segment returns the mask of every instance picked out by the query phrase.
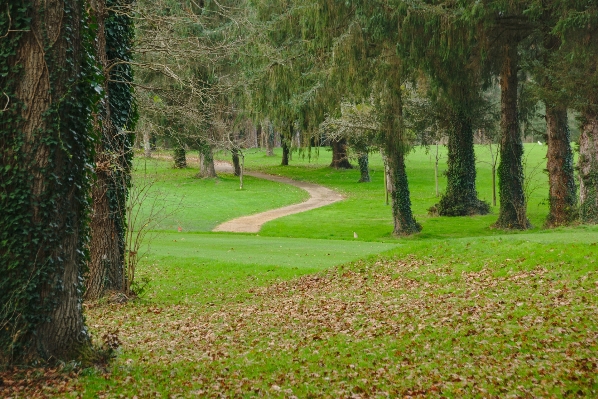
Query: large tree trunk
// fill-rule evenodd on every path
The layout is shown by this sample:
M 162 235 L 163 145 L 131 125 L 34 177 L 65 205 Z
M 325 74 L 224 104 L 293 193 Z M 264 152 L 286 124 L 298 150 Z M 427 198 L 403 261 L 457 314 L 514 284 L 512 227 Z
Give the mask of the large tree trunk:
M 214 162 L 213 151 L 211 146 L 206 144 L 201 145 L 199 153 L 200 157 L 200 171 L 197 177 L 204 178 L 213 178 L 217 177 L 215 169 Z
M 547 161 L 547 167 L 549 178 L 549 202 L 550 208 L 546 223 L 547 227 L 553 227 L 570 224 L 577 217 L 577 207 L 576 188 L 573 163 L 573 154 L 570 144 L 570 134 L 568 126 L 567 108 L 560 106 L 554 106 L 546 102 L 546 114 L 548 146 Z
M 330 167 L 341 169 L 351 169 L 352 167 L 348 159 L 347 150 L 347 142 L 346 138 L 342 138 L 331 142 L 332 152 L 332 161 Z
M 598 112 L 594 111 L 597 108 L 583 110 L 582 117 L 583 122 L 581 135 L 579 139 L 579 162 L 580 186 L 580 218 L 583 223 L 598 224 Z
M 446 216 L 462 216 L 489 213 L 490 209 L 489 204 L 478 199 L 476 187 L 476 174 L 475 155 L 473 142 L 474 132 L 471 120 L 466 111 L 455 105 L 451 114 L 451 128 L 448 133 L 447 185 L 446 192 L 442 197 L 437 207 L 439 215 Z
M 186 151 L 183 145 L 178 145 L 174 150 L 173 157 L 174 163 L 174 167 L 178 169 L 183 169 L 187 167 L 186 156 Z
M 526 229 L 531 227 L 526 215 L 526 199 L 524 189 L 524 175 L 522 163 L 523 145 L 519 127 L 517 103 L 518 85 L 517 71 L 518 67 L 517 44 L 510 43 L 503 46 L 503 63 L 500 75 L 501 95 L 501 153 L 500 162 L 497 173 L 499 182 L 500 210 L 498 219 L 494 226 L 498 228 L 511 229 Z
M 91 136 L 87 130 L 94 85 L 93 69 L 81 38 L 83 12 L 82 3 L 75 0 L 58 0 L 50 2 L 34 0 L 25 3 L 9 2 L 1 12 L 10 12 L 14 31 L 0 40 L 0 49 L 10 73 L 0 76 L 0 91 L 10 97 L 8 108 L 0 114 L 0 184 L 7 195 L 0 196 L 0 276 L 0 364 L 44 359 L 67 360 L 74 358 L 80 347 L 90 345 L 82 313 L 82 271 L 86 262 L 87 212 L 92 143 Z
M 133 122 L 133 100 L 129 85 L 125 82 L 131 79 L 131 69 L 129 65 L 120 64 L 109 69 L 114 60 L 130 59 L 131 54 L 125 38 L 113 34 L 115 27 L 123 31 L 133 29 L 130 20 L 106 8 L 105 0 L 96 0 L 91 2 L 93 15 L 98 25 L 95 47 L 96 53 L 105 73 L 104 96 L 100 104 L 99 120 L 96 124 L 100 139 L 97 144 L 95 158 L 97 177 L 92 190 L 92 208 L 90 254 L 89 269 L 86 278 L 86 299 L 97 299 L 107 291 L 125 292 L 126 288 L 125 254 L 126 206 L 130 176 L 132 152 L 132 136 L 124 130 Z

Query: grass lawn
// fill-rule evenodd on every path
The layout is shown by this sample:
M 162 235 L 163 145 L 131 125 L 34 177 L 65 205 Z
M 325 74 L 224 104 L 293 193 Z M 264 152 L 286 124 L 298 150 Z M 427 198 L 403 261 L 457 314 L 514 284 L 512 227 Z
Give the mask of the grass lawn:
M 543 174 L 545 147 L 526 145 L 530 196 L 528 210 L 534 228 L 524 232 L 509 232 L 488 228 L 497 219 L 497 208 L 488 216 L 453 218 L 427 216 L 427 209 L 438 201 L 434 191 L 434 161 L 422 150 L 411 153 L 407 164 L 414 214 L 425 230 L 414 237 L 392 239 L 390 207 L 385 204 L 380 156 L 371 156 L 372 184 L 358 184 L 358 170 L 338 171 L 327 168 L 331 153 L 321 149 L 318 158 L 306 159 L 295 153 L 289 167 L 279 167 L 280 157 L 266 157 L 263 152 L 246 151 L 246 168 L 319 183 L 342 192 L 348 199 L 326 207 L 268 222 L 259 234 L 209 233 L 219 221 L 303 200 L 302 191 L 247 177 L 244 190 L 238 190 L 238 180 L 227 174 L 216 180 L 196 180 L 193 169 L 172 170 L 165 161 L 152 163 L 149 171 L 156 174 L 155 192 L 170 194 L 166 208 L 179 210 L 162 221 L 137 273 L 152 280 L 142 297 L 124 304 L 102 302 L 86 304 L 88 325 L 97 339 L 109 331 L 116 331 L 122 342 L 117 358 L 107 369 L 88 368 L 65 384 L 47 389 L 47 396 L 97 398 L 213 397 L 340 398 L 400 397 L 423 398 L 598 398 L 598 226 L 581 226 L 548 230 L 541 229 L 547 213 L 547 176 Z M 491 200 L 490 169 L 480 161 L 477 184 L 481 199 Z M 477 160 L 484 161 L 486 149 L 479 147 Z M 441 174 L 440 188 L 447 184 Z

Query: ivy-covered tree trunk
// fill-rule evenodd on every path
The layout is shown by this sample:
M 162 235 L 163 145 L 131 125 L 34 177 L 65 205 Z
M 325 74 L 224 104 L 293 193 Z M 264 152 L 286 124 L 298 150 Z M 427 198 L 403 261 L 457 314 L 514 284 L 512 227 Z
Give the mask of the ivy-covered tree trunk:
M 581 183 L 580 184 L 580 218 L 583 223 L 598 224 L 598 113 L 594 108 L 584 110 L 582 114 L 582 131 L 579 140 L 579 171 Z
M 267 132 L 266 142 L 267 156 L 274 156 L 274 152 L 273 150 L 274 146 L 275 136 L 273 125 L 270 123 L 268 123 Z
M 346 138 L 339 138 L 341 139 L 331 141 L 332 155 L 332 161 L 330 167 L 338 169 L 351 169 L 352 167 L 349 161 L 347 153 L 347 142 Z
M 384 109 L 383 124 L 383 128 L 385 132 L 385 151 L 387 159 L 388 171 L 390 178 L 390 186 L 387 190 L 391 193 L 394 225 L 393 234 L 397 236 L 411 235 L 421 231 L 421 225 L 418 224 L 412 214 L 410 196 L 405 164 L 405 154 L 407 150 L 404 133 L 402 95 L 400 87 L 392 87 L 399 82 L 391 82 L 390 92 Z
M 499 217 L 494 226 L 498 228 L 511 229 L 526 229 L 531 227 L 526 215 L 526 201 L 524 189 L 524 175 L 522 162 L 523 152 L 523 145 L 519 125 L 517 104 L 518 84 L 518 60 L 517 45 L 513 43 L 503 44 L 503 61 L 500 74 L 501 98 L 501 139 L 500 162 L 497 172 L 499 189 L 500 207 Z
M 358 156 L 358 161 L 360 172 L 360 178 L 359 182 L 370 182 L 371 180 L 369 172 L 369 162 L 368 151 L 361 153 Z
M 241 168 L 239 156 L 239 150 L 235 148 L 234 147 L 231 151 L 234 173 L 235 176 L 240 176 L 241 174 Z
M 446 177 L 447 175 L 447 186 L 445 194 L 441 198 L 437 207 L 439 215 L 446 216 L 463 216 L 489 213 L 490 209 L 489 204 L 478 199 L 476 187 L 476 173 L 475 156 L 473 140 L 474 132 L 471 120 L 466 111 L 457 106 L 450 115 L 451 123 L 448 133 L 448 155 Z
M 107 291 L 124 292 L 126 285 L 125 257 L 126 203 L 130 178 L 133 138 L 126 130 L 133 127 L 135 120 L 135 113 L 132 93 L 129 84 L 125 83 L 132 80 L 131 66 L 125 64 L 111 65 L 116 62 L 131 59 L 131 42 L 133 38 L 133 25 L 130 17 L 122 14 L 117 14 L 113 7 L 127 5 L 121 0 L 96 0 L 91 2 L 91 10 L 98 26 L 95 44 L 96 54 L 105 72 L 104 97 L 101 102 L 96 122 L 97 130 L 100 137 L 96 146 L 96 179 L 92 188 L 92 196 L 93 202 L 91 224 L 90 262 L 86 280 L 86 299 L 97 299 Z
M 178 169 L 183 169 L 187 167 L 186 156 L 186 151 L 184 147 L 184 145 L 180 144 L 174 148 L 173 157 L 174 163 L 174 167 Z
M 416 221 L 412 213 L 409 188 L 405 165 L 404 152 L 400 146 L 394 146 L 391 138 L 391 142 L 388 148 L 387 155 L 390 179 L 392 203 L 394 225 L 393 234 L 396 236 L 410 235 L 421 231 L 421 227 Z
M 290 146 L 290 137 L 292 137 L 292 124 L 289 124 L 289 138 L 285 137 L 282 133 L 280 139 L 281 137 L 282 157 L 281 166 L 288 166 L 289 164 Z
M 547 159 L 547 167 L 549 179 L 549 214 L 546 221 L 547 227 L 553 227 L 570 224 L 577 218 L 577 204 L 576 187 L 574 175 L 573 154 L 570 144 L 570 134 L 568 126 L 567 108 L 546 103 L 547 141 L 548 146 Z
M 214 162 L 213 151 L 211 146 L 207 144 L 201 144 L 199 153 L 200 157 L 200 171 L 197 177 L 204 178 L 213 178 L 217 177 L 215 169 Z
M 89 189 L 93 144 L 89 131 L 91 106 L 97 99 L 94 88 L 100 82 L 93 65 L 92 50 L 93 45 L 82 1 L 68 0 L 20 2 L 12 0 L 4 3 L 0 12 L 0 32 L 9 32 L 0 41 L 0 91 L 11 99 L 0 116 L 0 256 L 0 364 L 41 360 L 71 360 L 90 342 L 84 322 L 81 303 L 83 292 L 82 277 L 87 259 Z

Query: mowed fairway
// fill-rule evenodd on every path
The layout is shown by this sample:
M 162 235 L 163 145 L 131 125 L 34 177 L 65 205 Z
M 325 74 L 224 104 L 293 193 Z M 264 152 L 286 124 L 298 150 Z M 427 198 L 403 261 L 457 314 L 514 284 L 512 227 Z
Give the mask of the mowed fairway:
M 491 229 L 499 208 L 485 216 L 450 218 L 427 215 L 427 209 L 438 201 L 434 191 L 434 161 L 422 148 L 409 155 L 408 169 L 414 213 L 425 230 L 413 237 L 393 238 L 390 207 L 385 204 L 380 157 L 371 156 L 372 184 L 358 184 L 358 170 L 338 171 L 327 168 L 330 153 L 320 149 L 319 159 L 302 159 L 296 153 L 290 167 L 278 167 L 279 160 L 251 150 L 245 155 L 248 168 L 326 185 L 346 195 L 344 202 L 271 221 L 257 234 L 210 233 L 211 228 L 222 220 L 303 200 L 303 193 L 272 183 L 247 178 L 244 191 L 233 176 L 223 175 L 217 180 L 196 180 L 193 169 L 175 171 L 158 162 L 156 188 L 174 197 L 179 210 L 162 221 L 138 269 L 138 277 L 151 280 L 142 297 L 123 304 L 104 302 L 86 304 L 88 323 L 99 343 L 104 333 L 116 330 L 122 342 L 117 358 L 108 369 L 86 369 L 65 388 L 85 398 L 168 397 L 382 398 L 387 397 L 437 398 L 533 398 L 598 397 L 598 226 L 580 226 L 547 230 L 541 227 L 547 212 L 547 177 L 542 171 L 546 147 L 526 145 L 529 182 L 529 215 L 534 227 L 522 233 Z M 491 200 L 491 178 L 487 164 L 478 163 L 478 188 L 481 198 Z M 478 147 L 478 159 L 483 162 L 485 148 Z M 66 396 L 53 387 L 54 396 Z M 440 190 L 446 185 L 441 173 Z

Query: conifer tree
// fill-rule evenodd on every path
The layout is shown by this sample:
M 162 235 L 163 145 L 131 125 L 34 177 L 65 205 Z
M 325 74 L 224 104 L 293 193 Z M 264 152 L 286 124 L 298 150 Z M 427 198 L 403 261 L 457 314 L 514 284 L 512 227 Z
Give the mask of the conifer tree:
M 473 141 L 475 122 L 479 120 L 484 108 L 480 72 L 480 63 L 474 61 L 471 49 L 472 45 L 467 23 L 457 17 L 458 6 L 449 4 L 444 7 L 437 7 L 431 2 L 414 2 L 410 6 L 401 22 L 401 33 L 399 45 L 403 58 L 413 63 L 414 67 L 421 68 L 426 74 L 430 100 L 435 102 L 446 111 L 437 115 L 442 119 L 434 124 L 443 127 L 448 136 L 448 154 L 447 187 L 437 207 L 440 215 L 449 216 L 459 216 L 489 213 L 489 204 L 478 199 L 476 187 L 476 171 Z
M 578 166 L 580 182 L 580 190 L 579 194 L 580 202 L 579 212 L 580 220 L 584 223 L 598 223 L 598 41 L 598 6 L 591 0 L 560 1 L 554 0 L 555 6 L 560 17 L 554 28 L 554 32 L 562 41 L 561 50 L 563 54 L 561 65 L 560 73 L 556 74 L 558 84 L 564 90 L 572 101 L 571 107 L 580 112 L 581 128 L 581 134 L 578 145 L 579 149 L 579 161 Z

